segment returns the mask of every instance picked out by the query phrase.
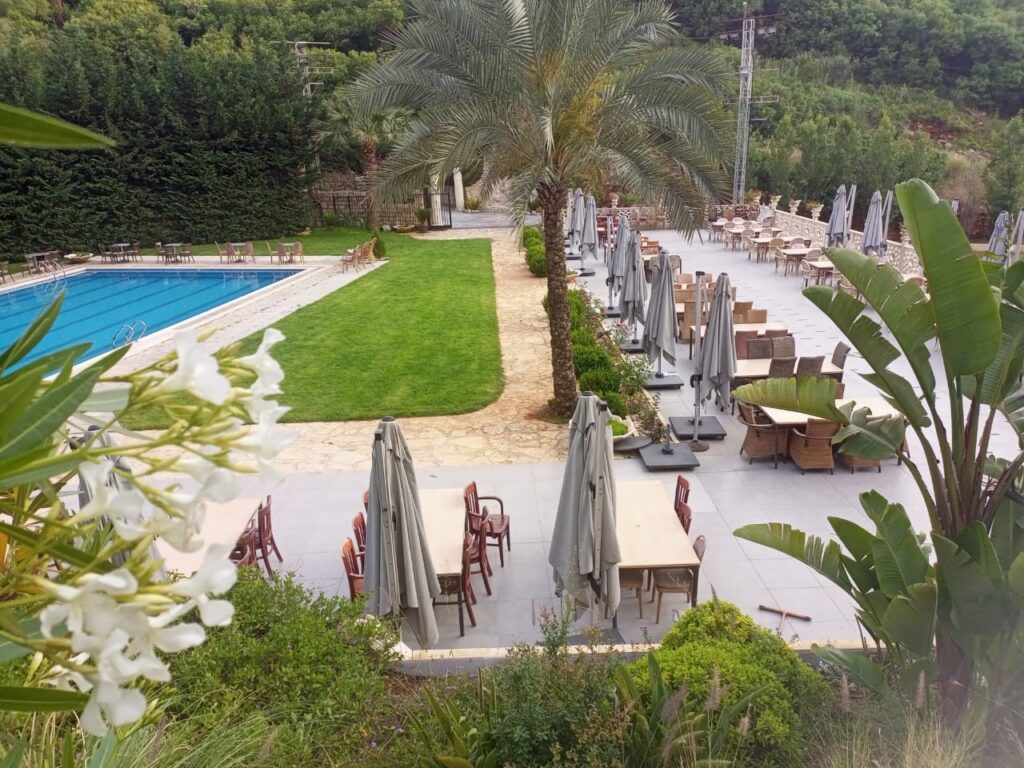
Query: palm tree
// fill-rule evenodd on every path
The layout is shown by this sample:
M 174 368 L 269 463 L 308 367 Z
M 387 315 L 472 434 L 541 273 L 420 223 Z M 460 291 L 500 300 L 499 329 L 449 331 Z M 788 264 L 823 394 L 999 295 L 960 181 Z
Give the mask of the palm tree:
M 670 8 L 657 0 L 412 0 L 409 23 L 389 36 L 395 49 L 379 68 L 366 72 L 351 88 L 358 115 L 401 107 L 415 115 L 410 130 L 381 165 L 373 181 L 374 194 L 380 202 L 398 201 L 433 179 L 445 179 L 457 168 L 483 168 L 482 195 L 486 199 L 500 179 L 509 183 L 515 225 L 520 228 L 534 192 L 541 203 L 546 254 L 555 412 L 568 416 L 575 404 L 576 391 L 569 322 L 562 218 L 571 185 L 613 177 L 646 204 L 663 206 L 672 224 L 691 233 L 703 217 L 706 204 L 724 188 L 723 150 L 729 141 L 719 92 L 729 73 L 711 49 L 685 43 L 674 30 Z

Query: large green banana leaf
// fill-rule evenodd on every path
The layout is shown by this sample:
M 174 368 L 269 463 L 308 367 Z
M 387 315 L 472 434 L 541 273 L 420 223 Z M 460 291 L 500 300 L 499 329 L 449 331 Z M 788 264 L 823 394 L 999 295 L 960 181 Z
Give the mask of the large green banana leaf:
M 827 542 L 819 537 L 807 534 L 787 524 L 775 523 L 745 525 L 733 532 L 735 536 L 771 548 L 788 555 L 804 563 L 845 590 L 850 592 L 851 584 L 840 562 L 841 550 L 835 541 Z
M 906 593 L 894 597 L 886 610 L 882 619 L 882 626 L 888 636 L 920 656 L 927 656 L 931 651 L 935 631 L 937 600 L 937 587 L 934 581 L 927 581 L 917 584 L 910 585 Z
M 888 697 L 890 692 L 888 687 L 884 670 L 861 653 L 842 650 L 814 645 L 812 649 L 819 658 L 840 668 L 846 673 L 850 681 L 883 697 Z
M 877 534 L 872 544 L 872 553 L 880 589 L 889 599 L 908 594 L 909 586 L 923 582 L 929 577 L 930 568 L 926 554 L 919 542 L 904 508 L 898 504 L 891 504 L 877 492 L 871 491 L 861 495 L 861 503 L 866 513 L 877 527 Z
M 849 412 L 844 412 L 836 406 L 835 394 L 837 382 L 833 379 L 822 377 L 805 376 L 803 377 L 775 378 L 760 380 L 737 388 L 733 394 L 736 399 L 763 407 L 779 408 L 807 414 L 814 417 L 844 424 L 849 422 Z
M 896 186 L 896 196 L 927 279 L 938 337 L 947 371 L 956 376 L 980 373 L 995 359 L 1000 343 L 1000 321 L 997 303 L 983 269 L 952 209 L 923 181 L 915 179 Z
M 109 147 L 114 145 L 113 141 L 93 132 L 58 119 L 5 104 L 0 104 L 0 143 L 26 147 L 58 149 L 84 149 Z
M 1005 630 L 1017 621 L 1017 615 L 995 552 L 981 523 L 975 521 L 964 530 L 955 542 L 933 531 L 932 536 L 942 586 L 950 601 L 952 622 L 962 633 L 978 636 L 993 636 Z

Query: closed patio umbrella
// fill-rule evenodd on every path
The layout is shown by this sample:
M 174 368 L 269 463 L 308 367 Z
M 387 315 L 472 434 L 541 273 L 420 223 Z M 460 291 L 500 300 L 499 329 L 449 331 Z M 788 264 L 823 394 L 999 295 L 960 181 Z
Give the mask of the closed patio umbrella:
M 1024 244 L 1024 207 L 1018 213 L 1015 224 L 1014 233 L 1012 240 L 1014 244 L 1013 256 L 1016 260 L 1020 260 L 1021 255 L 1022 244 Z
M 706 332 L 700 350 L 698 369 L 701 375 L 700 380 L 701 398 L 706 400 L 714 394 L 718 394 L 718 401 L 723 408 L 729 406 L 731 401 L 731 385 L 736 367 L 736 356 L 734 336 L 731 288 L 729 276 L 725 273 L 721 273 L 716 282 L 710 306 Z
M 609 290 L 608 299 L 608 309 L 612 311 L 615 307 L 613 295 L 621 291 L 625 276 L 626 255 L 631 237 L 631 232 L 628 217 L 625 213 L 620 213 L 618 226 L 615 238 L 614 248 L 606 250 L 607 258 L 608 275 L 607 282 Z
M 618 566 L 620 555 L 616 527 L 616 504 L 611 433 L 607 405 L 591 392 L 585 392 L 580 395 L 570 426 L 569 448 L 548 558 L 559 596 L 571 598 L 577 611 L 592 607 L 596 599 L 603 601 L 612 615 L 617 609 L 620 597 Z
M 582 254 L 584 258 L 588 255 L 596 259 L 597 255 L 597 224 L 596 203 L 593 195 L 587 195 L 585 202 L 583 224 L 581 238 Z
M 365 570 L 366 612 L 386 617 L 405 617 L 423 647 L 430 647 L 438 641 L 438 630 L 432 602 L 440 589 L 428 547 L 414 467 L 410 451 L 398 423 L 392 417 L 384 417 L 374 435 L 367 516 Z
M 652 270 L 651 293 L 642 338 L 642 343 L 651 363 L 658 362 L 658 374 L 661 374 L 663 357 L 668 359 L 670 363 L 675 363 L 675 345 L 678 326 L 675 308 L 671 263 L 667 251 L 662 248 Z
M 883 224 L 883 206 L 881 192 L 877 190 L 872 195 L 865 221 L 861 245 L 861 252 L 868 255 L 881 256 L 884 251 L 885 234 L 882 230 Z
M 991 253 L 1002 258 L 1006 256 L 1007 252 L 1007 232 L 1009 221 L 1009 212 L 1004 210 L 999 214 L 994 225 L 992 234 L 989 241 L 987 250 Z
M 573 201 L 569 226 L 570 252 L 575 254 L 579 254 L 581 250 L 582 235 L 585 215 L 585 201 L 581 189 L 576 189 L 573 195 Z
M 893 199 L 894 195 L 893 190 L 888 190 L 884 199 L 882 217 L 883 222 L 882 233 L 882 244 L 881 246 L 883 255 L 887 253 L 888 241 L 888 235 L 891 218 Z
M 845 244 L 847 236 L 847 196 L 845 184 L 840 186 L 835 197 L 827 229 L 827 242 L 829 246 L 841 246 Z
M 639 232 L 632 232 L 626 254 L 624 276 L 619 302 L 622 322 L 630 326 L 633 336 L 633 343 L 639 343 L 637 328 L 638 323 L 643 319 L 645 303 L 647 296 L 647 286 L 644 271 Z

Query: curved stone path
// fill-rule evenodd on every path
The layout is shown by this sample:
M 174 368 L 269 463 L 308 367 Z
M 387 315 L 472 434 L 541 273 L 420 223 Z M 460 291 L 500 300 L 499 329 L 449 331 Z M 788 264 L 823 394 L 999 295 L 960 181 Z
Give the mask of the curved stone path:
M 496 302 L 505 386 L 497 401 L 478 411 L 463 415 L 405 418 L 400 420 L 416 462 L 423 466 L 452 466 L 509 463 L 534 463 L 564 460 L 568 433 L 566 426 L 547 423 L 532 416 L 542 410 L 551 396 L 550 352 L 547 319 L 541 305 L 546 282 L 530 275 L 516 246 L 511 228 L 452 230 L 422 236 L 431 239 L 491 239 L 496 288 Z M 284 472 L 326 472 L 369 469 L 372 438 L 377 421 L 355 421 L 347 422 L 316 422 L 287 425 L 297 433 L 297 441 L 279 456 L 275 462 Z

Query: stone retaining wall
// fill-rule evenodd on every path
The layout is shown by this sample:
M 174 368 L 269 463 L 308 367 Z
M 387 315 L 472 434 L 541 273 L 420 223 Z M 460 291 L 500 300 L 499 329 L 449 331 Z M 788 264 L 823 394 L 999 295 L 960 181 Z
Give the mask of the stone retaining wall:
M 827 243 L 827 222 L 792 214 L 776 209 L 775 214 L 776 225 L 782 227 L 785 232 L 810 239 L 816 243 Z M 887 250 L 887 257 L 890 263 L 901 272 L 907 273 L 922 274 L 922 269 L 913 246 L 889 240 Z M 848 246 L 854 249 L 859 249 L 863 233 L 851 229 Z

